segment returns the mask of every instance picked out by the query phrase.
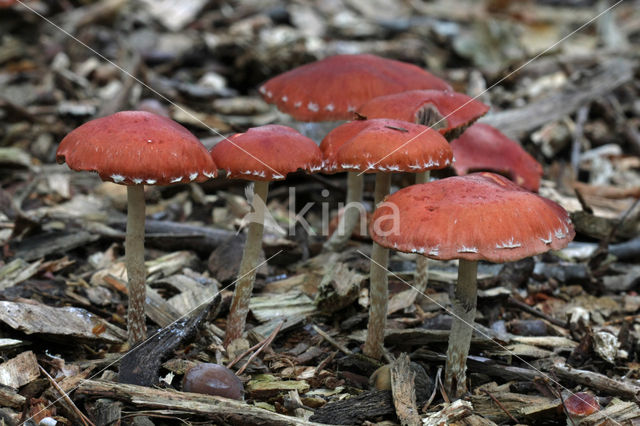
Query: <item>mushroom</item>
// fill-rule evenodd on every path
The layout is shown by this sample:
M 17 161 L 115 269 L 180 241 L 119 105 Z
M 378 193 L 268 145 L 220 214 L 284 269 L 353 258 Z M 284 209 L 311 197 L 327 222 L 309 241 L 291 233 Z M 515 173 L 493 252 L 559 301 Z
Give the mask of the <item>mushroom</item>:
M 472 334 L 476 309 L 477 279 L 477 261 L 482 260 L 499 263 L 513 261 L 551 250 L 557 250 L 564 247 L 573 239 L 575 232 L 567 212 L 556 203 L 525 190 L 502 176 L 486 172 L 457 177 L 452 177 L 424 184 L 414 185 L 400 190 L 387 198 L 385 203 L 374 212 L 370 227 L 371 236 L 376 243 L 402 252 L 417 253 L 430 258 L 441 260 L 459 259 L 458 279 L 453 299 L 453 320 L 449 341 L 445 374 L 445 387 L 451 397 L 459 397 L 466 392 L 465 368 Z M 392 220 L 387 219 L 393 213 Z
M 276 105 L 278 109 L 301 121 L 321 121 L 350 120 L 354 118 L 354 112 L 364 103 L 379 96 L 416 89 L 452 90 L 450 85 L 443 80 L 414 65 L 369 54 L 337 55 L 304 65 L 279 75 L 267 81 L 259 90 L 265 101 Z M 338 228 L 340 232 L 333 233 L 324 246 L 330 250 L 338 250 L 346 245 L 358 221 L 358 210 L 353 208 L 346 210 Z M 347 172 L 347 203 L 362 203 L 363 177 L 359 174 Z
M 450 141 L 462 133 L 469 126 L 488 112 L 489 107 L 481 102 L 461 93 L 437 90 L 411 90 L 403 92 L 374 98 L 363 105 L 357 110 L 358 114 L 369 119 L 374 118 L 387 118 L 406 121 L 425 125 L 433 128 L 438 131 Z
M 205 394 L 239 400 L 243 400 L 244 389 L 243 384 L 233 371 L 228 368 L 218 364 L 212 363 L 200 363 L 189 368 L 185 374 L 182 383 L 182 391 Z
M 373 119 L 346 123 L 336 128 L 330 140 L 331 146 L 326 148 L 329 154 L 325 156 L 324 172 L 334 172 L 349 171 L 363 173 L 376 173 L 375 196 L 376 207 L 390 191 L 391 172 L 404 172 L 419 173 L 427 170 L 444 168 L 452 162 L 452 152 L 446 140 L 437 132 L 425 126 L 396 120 L 380 119 Z M 370 277 L 370 309 L 367 338 L 364 348 L 364 354 L 377 359 L 381 357 L 388 302 L 387 273 L 388 250 L 374 242 L 372 250 L 372 259 Z
M 322 167 L 322 155 L 316 143 L 291 128 L 280 125 L 266 125 L 250 129 L 244 133 L 236 134 L 214 146 L 211 151 L 211 155 L 217 165 L 226 171 L 229 178 L 238 178 L 254 181 L 253 208 L 252 220 L 249 225 L 248 232 L 227 324 L 225 338 L 225 347 L 234 340 L 241 337 L 244 330 L 256 273 L 257 264 L 262 245 L 263 225 L 269 181 L 285 179 L 287 174 L 300 170 L 317 173 Z
M 586 392 L 578 392 L 569 396 L 564 402 L 564 406 L 568 416 L 567 425 L 579 424 L 581 420 L 590 415 L 599 411 L 601 407 L 594 396 Z
M 362 202 L 364 183 L 363 175 L 357 172 L 351 171 L 347 171 L 347 187 L 345 208 L 338 222 L 336 229 L 325 244 L 326 248 L 334 251 L 343 247 L 351 237 L 356 226 L 362 219 L 361 214 L 364 209 Z M 364 119 L 351 122 L 348 126 L 342 125 L 335 128 L 327 134 L 320 144 L 320 148 L 325 160 L 324 173 L 335 173 L 335 171 L 328 169 L 327 164 L 340 146 L 354 136 L 368 125 Z
M 197 138 L 185 128 L 170 119 L 142 111 L 123 111 L 87 122 L 66 135 L 58 147 L 56 159 L 59 164 L 66 162 L 72 170 L 97 172 L 102 180 L 127 185 L 128 212 L 125 245 L 125 256 L 128 280 L 129 305 L 128 312 L 128 340 L 131 346 L 146 338 L 145 312 L 146 272 L 144 262 L 144 236 L 145 214 L 144 185 L 164 185 L 205 181 L 216 176 L 216 167 L 207 150 Z
M 488 106 L 464 94 L 450 91 L 428 90 L 413 90 L 374 98 L 363 105 L 357 112 L 362 116 L 368 118 L 389 118 L 422 124 L 433 128 L 437 130 L 450 141 L 462 133 L 469 126 L 489 111 Z M 413 290 L 406 301 L 411 303 L 417 295 L 423 293 L 426 289 L 428 281 L 428 259 L 420 256 L 416 261 L 416 270 Z M 428 182 L 430 178 L 430 171 L 416 173 L 415 183 L 419 184 Z M 458 158 L 454 150 L 455 168 Z
M 506 136 L 497 129 L 487 124 L 477 123 L 467 129 L 459 138 L 452 141 L 451 145 L 456 161 L 453 167 L 457 175 L 462 175 L 479 171 L 490 171 L 505 175 L 519 185 L 533 192 L 538 191 L 543 171 L 542 166 L 516 142 Z
M 408 90 L 419 89 L 451 90 L 451 86 L 443 80 L 414 65 L 369 54 L 337 55 L 301 66 L 272 78 L 258 89 L 266 102 L 276 105 L 279 110 L 288 114 L 300 121 L 324 121 L 349 120 L 353 118 L 353 112 L 366 102 L 376 97 Z

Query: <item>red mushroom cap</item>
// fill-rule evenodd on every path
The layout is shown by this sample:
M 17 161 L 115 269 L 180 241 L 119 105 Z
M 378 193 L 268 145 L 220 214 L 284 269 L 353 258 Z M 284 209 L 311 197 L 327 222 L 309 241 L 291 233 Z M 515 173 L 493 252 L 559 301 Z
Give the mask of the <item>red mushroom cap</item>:
M 436 90 L 413 90 L 379 97 L 370 100 L 358 109 L 358 113 L 367 118 L 389 118 L 427 125 L 432 127 L 445 136 L 455 133 L 460 134 L 463 130 L 488 112 L 489 107 L 481 102 L 461 93 Z
M 543 172 L 542 166 L 516 142 L 510 139 L 494 127 L 483 123 L 476 123 L 470 127 L 457 139 L 450 143 L 456 160 L 453 167 L 458 175 L 462 175 L 472 172 L 482 170 L 492 171 L 506 175 L 519 185 L 531 191 L 537 192 Z
M 123 111 L 87 122 L 69 133 L 61 142 L 56 153 L 56 159 L 59 164 L 66 162 L 71 169 L 78 171 L 90 171 L 97 172 L 102 180 L 127 185 L 137 184 L 164 185 L 195 181 L 200 183 L 216 176 L 216 167 L 205 147 L 196 137 L 185 128 L 170 119 L 143 111 Z
M 563 248 L 573 239 L 575 232 L 567 212 L 556 203 L 525 190 L 504 177 L 486 172 L 457 177 L 452 177 L 424 184 L 410 186 L 394 193 L 375 211 L 371 221 L 370 234 L 378 244 L 404 252 L 418 253 L 431 258 L 445 260 L 451 259 L 484 260 L 498 263 L 512 261 L 548 251 Z
M 285 178 L 287 174 L 301 169 L 310 172 L 319 171 L 322 167 L 322 154 L 315 142 L 289 127 L 280 125 L 267 125 L 251 129 L 246 132 L 232 135 L 228 140 L 223 140 L 212 148 L 211 155 L 220 169 L 225 169 L 229 178 L 240 178 L 248 180 L 265 181 L 280 180 Z
M 333 129 L 324 137 L 319 146 L 325 160 L 325 170 L 327 165 L 341 146 L 355 136 L 361 131 L 370 125 L 367 120 L 357 120 L 337 126 Z
M 600 405 L 594 396 L 586 392 L 578 392 L 568 397 L 565 401 L 565 406 L 569 415 L 573 417 L 584 417 L 592 414 L 600 410 Z
M 353 118 L 353 112 L 367 101 L 379 96 L 415 89 L 452 90 L 447 83 L 415 65 L 366 54 L 357 55 L 336 55 L 294 69 L 279 75 L 267 81 L 259 90 L 266 102 L 274 104 L 282 111 L 301 121 L 317 121 L 348 120 Z
M 452 152 L 449 145 L 442 135 L 428 127 L 403 121 L 386 119 L 373 119 L 346 123 L 333 130 L 325 139 L 330 138 L 328 142 L 323 141 L 321 145 L 325 145 L 325 172 L 331 173 L 349 171 L 363 171 L 368 173 L 385 172 L 420 172 L 433 169 L 442 169 L 452 162 Z

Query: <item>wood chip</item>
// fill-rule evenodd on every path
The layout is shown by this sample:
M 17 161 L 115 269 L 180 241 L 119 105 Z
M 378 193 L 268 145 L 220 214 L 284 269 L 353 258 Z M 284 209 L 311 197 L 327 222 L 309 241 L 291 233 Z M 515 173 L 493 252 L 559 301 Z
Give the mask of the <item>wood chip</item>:
M 91 341 L 101 341 L 109 343 L 121 343 L 127 339 L 127 335 L 125 331 L 105 321 L 99 317 L 81 308 L 69 307 L 56 308 L 43 305 L 0 301 L 0 320 L 15 329 L 22 331 L 27 334 L 32 334 L 36 333 L 54 336 L 64 336 Z M 102 330 L 97 334 L 93 331 Z M 70 344 L 75 341 L 71 338 Z
M 7 361 L 1 364 L 0 365 L 0 384 L 16 389 L 16 390 L 39 377 L 40 373 L 36 357 L 32 351 L 26 351 Z
M 410 361 L 407 354 L 402 354 L 391 364 L 391 383 L 393 400 L 397 416 L 403 426 L 414 426 L 420 424 L 420 418 L 416 402 L 415 383 L 415 374 L 410 368 Z
M 146 407 L 150 409 L 177 410 L 202 415 L 218 423 L 251 425 L 296 426 L 313 426 L 318 424 L 268 411 L 243 402 L 225 398 L 200 394 L 158 389 L 140 386 L 93 380 L 85 380 L 79 386 L 76 392 L 82 395 L 104 397 L 120 400 L 141 407 Z

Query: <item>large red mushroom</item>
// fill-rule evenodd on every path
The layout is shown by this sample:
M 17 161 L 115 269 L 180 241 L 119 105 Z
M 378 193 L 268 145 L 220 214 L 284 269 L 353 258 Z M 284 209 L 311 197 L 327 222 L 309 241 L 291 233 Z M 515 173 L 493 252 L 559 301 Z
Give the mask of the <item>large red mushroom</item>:
M 125 256 L 128 280 L 129 306 L 127 316 L 129 343 L 133 345 L 146 338 L 145 310 L 146 272 L 144 261 L 144 237 L 145 215 L 144 185 L 165 185 L 205 181 L 216 176 L 216 167 L 207 150 L 197 138 L 185 128 L 170 119 L 143 111 L 123 111 L 87 122 L 66 135 L 59 145 L 56 155 L 57 163 L 66 163 L 72 170 L 96 172 L 103 181 L 109 181 L 127 186 L 127 225 L 125 245 Z
M 336 55 L 298 67 L 268 80 L 259 90 L 266 102 L 275 104 L 279 110 L 288 114 L 300 121 L 321 121 L 352 120 L 355 111 L 366 102 L 376 97 L 416 89 L 451 90 L 451 86 L 443 80 L 414 65 L 369 54 Z
M 253 210 L 252 220 L 248 227 L 248 232 L 226 328 L 225 337 L 225 346 L 242 336 L 249 308 L 249 302 L 252 292 L 262 245 L 263 225 L 269 181 L 282 180 L 290 173 L 300 170 L 311 172 L 318 172 L 322 166 L 322 155 L 316 143 L 291 128 L 280 125 L 267 125 L 250 129 L 244 133 L 236 134 L 214 146 L 211 151 L 211 156 L 220 168 L 225 170 L 228 178 L 237 178 L 254 181 Z
M 416 253 L 434 259 L 442 260 L 459 259 L 458 279 L 453 299 L 453 321 L 450 334 L 445 373 L 445 387 L 451 397 L 461 397 L 467 390 L 465 372 L 476 310 L 477 278 L 477 261 L 482 260 L 499 263 L 512 261 L 565 247 L 575 235 L 568 213 L 558 204 L 525 190 L 502 176 L 484 172 L 465 176 L 448 178 L 424 184 L 414 185 L 400 190 L 387 198 L 385 203 L 374 212 L 370 227 L 371 236 L 377 244 L 403 252 Z

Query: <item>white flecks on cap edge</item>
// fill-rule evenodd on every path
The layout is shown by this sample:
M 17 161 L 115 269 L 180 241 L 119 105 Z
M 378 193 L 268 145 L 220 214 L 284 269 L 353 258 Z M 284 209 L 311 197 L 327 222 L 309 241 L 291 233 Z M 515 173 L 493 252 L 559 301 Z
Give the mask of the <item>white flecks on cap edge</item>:
M 514 241 L 513 237 L 512 237 L 507 241 L 502 242 L 495 245 L 496 249 L 512 249 L 522 247 L 522 244 Z
M 457 250 L 458 253 L 478 253 L 478 248 L 476 247 L 469 247 L 463 246 L 458 249 Z

